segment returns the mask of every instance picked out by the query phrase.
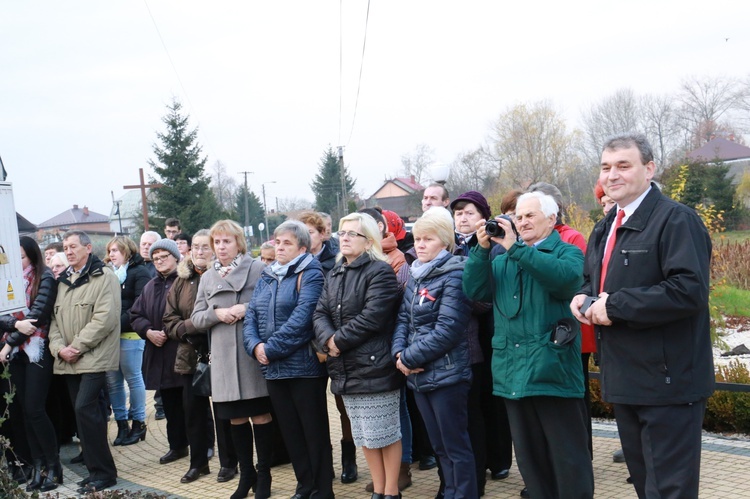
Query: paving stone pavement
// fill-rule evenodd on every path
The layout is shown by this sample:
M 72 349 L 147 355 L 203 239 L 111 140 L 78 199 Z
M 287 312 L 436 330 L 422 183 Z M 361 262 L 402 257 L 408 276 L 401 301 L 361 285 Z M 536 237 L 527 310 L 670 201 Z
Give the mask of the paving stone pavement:
M 112 447 L 119 474 L 117 489 L 132 491 L 149 491 L 171 498 L 202 499 L 226 499 L 233 493 L 238 479 L 222 484 L 215 481 L 219 467 L 217 456 L 210 461 L 211 473 L 190 484 L 181 484 L 180 479 L 190 466 L 187 458 L 165 465 L 160 465 L 157 460 L 168 450 L 165 420 L 155 421 L 152 398 L 153 392 L 149 392 L 148 429 L 146 440 L 135 445 Z M 750 441 L 715 437 L 706 435 L 703 440 L 700 498 L 750 498 Z M 636 498 L 632 485 L 625 483 L 628 474 L 624 464 L 612 463 L 612 453 L 620 447 L 615 424 L 607 422 L 594 422 L 594 464 L 596 498 Z M 75 483 L 85 476 L 84 466 L 68 464 L 79 451 L 77 444 L 69 444 L 62 447 L 61 456 L 64 466 L 64 485 L 58 488 L 51 497 L 78 497 Z M 432 499 L 435 495 L 438 483 L 436 470 L 420 471 L 415 464 L 412 468 L 413 485 L 403 492 L 404 499 Z M 514 461 L 509 478 L 497 482 L 488 478 L 485 499 L 518 498 L 523 482 Z M 343 485 L 337 477 L 334 488 L 337 498 L 352 498 L 365 499 L 371 496 L 363 490 L 370 480 L 363 454 L 358 450 L 359 479 L 355 483 Z M 296 483 L 291 464 L 272 468 L 273 483 L 272 490 L 273 498 L 288 498 L 294 494 Z M 340 474 L 340 426 L 333 398 L 329 393 L 329 411 L 334 452 L 335 473 Z M 117 435 L 116 423 L 112 420 L 109 424 L 110 442 Z

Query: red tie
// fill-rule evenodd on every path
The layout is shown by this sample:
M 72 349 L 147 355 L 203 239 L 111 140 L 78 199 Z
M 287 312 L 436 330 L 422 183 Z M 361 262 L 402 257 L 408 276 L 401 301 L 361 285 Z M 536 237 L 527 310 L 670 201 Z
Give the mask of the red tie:
M 609 262 L 616 243 L 617 235 L 617 230 L 622 224 L 622 220 L 625 214 L 623 209 L 619 209 L 616 218 L 614 229 L 611 236 L 608 240 L 602 265 L 599 291 L 602 292 L 603 290 Z

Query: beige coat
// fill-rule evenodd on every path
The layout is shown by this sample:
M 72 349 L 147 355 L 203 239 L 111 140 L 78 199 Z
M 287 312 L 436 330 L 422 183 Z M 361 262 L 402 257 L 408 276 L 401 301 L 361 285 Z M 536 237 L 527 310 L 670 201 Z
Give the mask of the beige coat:
M 95 373 L 117 370 L 119 366 L 120 324 L 121 301 L 120 296 L 120 286 L 117 278 L 111 270 L 103 265 L 97 257 L 92 256 L 81 274 L 74 274 L 68 278 L 61 277 L 49 334 L 49 346 L 54 359 L 54 374 L 72 374 Z M 70 364 L 58 357 L 58 353 L 62 348 L 71 345 L 82 353 L 77 363 Z
M 216 308 L 227 308 L 239 303 L 247 306 L 253 293 L 256 284 L 266 265 L 245 255 L 237 268 L 233 269 L 225 278 L 221 278 L 216 270 L 211 268 L 201 277 L 194 309 L 191 318 L 194 327 L 199 330 L 208 330 L 211 354 L 211 374 L 212 398 L 214 402 L 226 402 L 250 399 L 267 396 L 266 382 L 262 374 L 259 363 L 245 352 L 243 341 L 243 330 L 244 320 L 231 324 L 220 322 L 215 312 Z

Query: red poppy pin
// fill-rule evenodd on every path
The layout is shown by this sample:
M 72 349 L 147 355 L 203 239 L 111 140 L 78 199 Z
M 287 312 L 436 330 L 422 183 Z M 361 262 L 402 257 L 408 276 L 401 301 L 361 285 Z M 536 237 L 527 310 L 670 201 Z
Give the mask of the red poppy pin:
M 422 288 L 419 292 L 420 298 L 419 305 L 423 304 L 425 298 L 426 298 L 431 301 L 436 301 L 436 298 L 430 295 L 428 289 L 426 288 Z

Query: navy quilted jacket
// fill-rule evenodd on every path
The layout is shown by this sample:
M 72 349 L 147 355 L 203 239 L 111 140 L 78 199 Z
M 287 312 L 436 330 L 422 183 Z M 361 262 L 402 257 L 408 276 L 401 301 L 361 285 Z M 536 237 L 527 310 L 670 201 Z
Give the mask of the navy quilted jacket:
M 322 377 L 326 375 L 325 366 L 319 362 L 311 344 L 314 337 L 312 315 L 323 288 L 324 277 L 321 265 L 312 255 L 307 254 L 291 267 L 281 280 L 267 267 L 261 275 L 250 301 L 244 323 L 244 347 L 249 355 L 254 356 L 254 348 L 261 343 L 265 343 L 265 353 L 269 360 L 269 365 L 261 365 L 262 372 L 267 380 Z M 297 285 L 300 274 L 299 293 Z
M 423 372 L 407 376 L 407 384 L 411 390 L 427 392 L 464 381 L 471 381 L 471 371 L 467 331 L 472 309 L 471 303 L 462 290 L 462 275 L 466 258 L 462 256 L 445 255 L 419 281 L 409 276 L 399 314 L 397 326 L 393 337 L 392 356 L 401 353 L 401 362 L 410 369 L 423 368 Z

